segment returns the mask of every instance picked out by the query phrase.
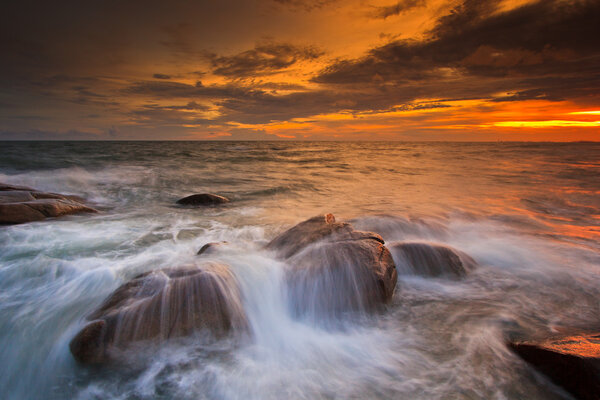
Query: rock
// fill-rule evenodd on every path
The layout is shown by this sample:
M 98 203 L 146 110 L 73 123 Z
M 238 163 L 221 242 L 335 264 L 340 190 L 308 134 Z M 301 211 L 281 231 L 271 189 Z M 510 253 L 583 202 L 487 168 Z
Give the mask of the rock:
M 380 236 L 373 233 L 354 230 L 350 224 L 337 222 L 331 213 L 312 218 L 297 225 L 273 239 L 267 246 L 281 258 L 285 259 L 290 267 L 287 276 L 290 305 L 296 315 L 325 316 L 336 316 L 352 311 L 366 312 L 377 308 L 391 300 L 397 280 L 397 272 L 391 255 Z
M 0 183 L 0 191 L 33 191 L 36 190 L 29 187 L 21 186 L 7 185 L 9 184 Z
M 51 217 L 56 217 L 83 212 L 96 213 L 98 211 L 83 204 L 83 199 L 77 196 L 71 196 L 54 193 L 41 192 L 30 188 L 0 184 L 0 224 L 17 224 L 42 220 Z
M 230 201 L 228 198 L 221 196 L 213 194 L 207 193 L 201 194 L 196 194 L 185 197 L 177 201 L 177 204 L 183 205 L 194 206 L 200 206 L 215 205 L 227 203 Z
M 391 252 L 400 274 L 412 274 L 433 277 L 445 276 L 450 277 L 463 277 L 476 268 L 477 264 L 475 260 L 465 253 L 445 245 L 426 242 L 398 242 L 390 245 Z
M 596 333 L 545 339 L 547 340 L 532 342 L 510 342 L 508 346 L 523 359 L 551 379 L 554 383 L 568 391 L 575 397 L 582 400 L 595 400 L 600 399 L 600 334 Z
M 216 250 L 221 247 L 228 244 L 228 242 L 226 241 L 223 241 L 219 242 L 213 242 L 207 243 L 201 247 L 199 251 L 198 250 L 197 255 L 199 255 L 206 254 L 204 255 L 214 254 Z
M 164 340 L 174 337 L 186 336 L 196 331 L 204 329 L 214 337 L 219 337 L 233 330 L 240 332 L 246 329 L 247 324 L 236 279 L 226 265 L 214 263 L 206 263 L 201 266 L 190 266 L 157 270 L 139 275 L 114 291 L 99 308 L 88 316 L 89 323 L 71 340 L 70 349 L 75 359 L 82 363 L 101 363 L 111 358 L 113 350 L 126 348 L 128 344 L 143 340 Z

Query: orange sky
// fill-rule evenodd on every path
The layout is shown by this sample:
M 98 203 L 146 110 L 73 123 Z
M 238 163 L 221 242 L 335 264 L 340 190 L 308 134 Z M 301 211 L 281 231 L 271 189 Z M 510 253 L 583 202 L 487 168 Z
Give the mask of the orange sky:
M 600 140 L 600 50 L 598 46 L 600 3 L 590 0 L 396 0 L 264 0 L 260 1 L 226 0 L 219 2 L 128 2 L 108 1 L 96 3 L 69 1 L 57 5 L 42 1 L 11 3 L 0 18 L 1 45 L 4 62 L 0 66 L 0 139 L 67 139 L 386 140 L 522 140 L 563 141 Z

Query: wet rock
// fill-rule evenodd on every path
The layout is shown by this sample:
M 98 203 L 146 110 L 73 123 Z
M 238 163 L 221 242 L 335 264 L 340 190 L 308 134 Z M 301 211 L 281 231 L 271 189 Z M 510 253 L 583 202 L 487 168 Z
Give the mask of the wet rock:
M 463 277 L 476 268 L 477 264 L 475 260 L 465 253 L 451 247 L 440 244 L 425 242 L 397 242 L 390 245 L 391 252 L 400 274 L 412 274 L 433 277 L 445 276 L 448 277 Z
M 169 338 L 184 336 L 200 330 L 208 332 L 214 337 L 220 337 L 231 331 L 241 332 L 246 329 L 247 324 L 236 279 L 226 265 L 214 263 L 206 263 L 201 266 L 189 266 L 157 270 L 139 275 L 114 291 L 100 307 L 88 316 L 89 323 L 70 341 L 70 349 L 75 359 L 82 363 L 101 363 L 111 358 L 112 350 L 125 348 L 129 344 L 143 340 L 165 340 Z
M 0 224 L 17 224 L 42 220 L 52 217 L 58 217 L 82 212 L 93 213 L 98 211 L 83 204 L 83 199 L 77 196 L 71 196 L 37 191 L 33 189 L 25 187 L 0 184 Z
M 297 225 L 273 239 L 267 246 L 281 258 L 285 259 L 290 267 L 287 275 L 290 305 L 297 315 L 330 316 L 340 315 L 350 311 L 370 311 L 391 300 L 397 281 L 397 274 L 393 259 L 380 236 L 374 233 L 355 231 L 349 223 L 336 222 L 332 213 L 311 218 Z
M 196 194 L 185 197 L 177 201 L 177 204 L 183 205 L 194 206 L 202 206 L 215 205 L 227 203 L 230 201 L 228 198 L 221 196 L 213 194 L 207 193 L 201 194 Z
M 585 400 L 595 400 L 600 399 L 600 334 L 589 334 L 551 338 L 545 340 L 532 342 L 509 342 L 509 347 L 524 360 L 548 377 L 557 385 L 562 387 L 578 399 Z
M 0 183 L 0 191 L 33 191 L 36 190 L 29 187 L 23 186 L 7 185 L 9 184 Z
M 203 254 L 207 255 L 214 254 L 217 250 L 223 246 L 228 244 L 228 242 L 226 241 L 223 241 L 219 242 L 213 242 L 207 243 L 201 247 L 199 251 L 198 250 L 197 255 L 201 255 Z

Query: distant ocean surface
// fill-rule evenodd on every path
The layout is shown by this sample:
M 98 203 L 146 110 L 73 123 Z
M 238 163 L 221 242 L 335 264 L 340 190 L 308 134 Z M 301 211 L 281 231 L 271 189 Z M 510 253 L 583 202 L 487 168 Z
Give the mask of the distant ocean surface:
M 551 333 L 562 327 L 600 330 L 600 143 L 443 143 L 345 142 L 0 142 L 0 182 L 84 197 L 101 212 L 0 228 L 0 399 L 556 399 L 567 398 L 506 348 L 507 337 L 532 337 Z M 330 213 L 360 229 L 379 233 L 387 242 L 421 240 L 447 244 L 470 255 L 481 265 L 463 281 L 400 274 L 392 303 L 385 312 L 338 330 L 295 320 L 283 307 L 271 307 L 282 301 L 281 263 L 270 258 L 261 246 L 286 228 L 320 213 Z M 86 368 L 75 364 L 67 344 L 83 324 L 84 318 L 121 284 L 144 271 L 193 263 L 202 244 L 225 240 L 234 246 L 227 260 L 239 281 L 253 332 L 253 340 L 240 346 L 224 340 L 208 348 L 189 341 L 176 341 L 163 346 L 134 368 Z M 232 199 L 225 206 L 193 209 L 177 207 L 175 201 L 192 193 L 212 192 Z

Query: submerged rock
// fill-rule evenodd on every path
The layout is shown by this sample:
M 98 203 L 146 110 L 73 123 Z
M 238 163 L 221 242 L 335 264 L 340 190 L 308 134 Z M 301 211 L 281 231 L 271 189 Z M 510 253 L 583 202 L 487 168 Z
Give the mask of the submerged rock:
M 595 400 L 600 399 L 600 333 L 583 335 L 552 338 L 546 340 L 533 342 L 509 342 L 509 347 L 528 363 L 550 378 L 556 384 L 564 388 L 578 399 L 587 400 Z
M 477 264 L 475 260 L 465 253 L 445 245 L 426 242 L 399 242 L 390 245 L 390 249 L 400 273 L 411 274 L 434 277 L 442 276 L 457 277 L 463 277 L 476 268 Z
M 101 306 L 86 318 L 91 321 L 70 341 L 70 350 L 77 361 L 84 363 L 101 363 L 110 358 L 112 349 L 123 348 L 133 342 L 152 339 L 163 340 L 174 337 L 184 336 L 203 329 L 215 337 L 219 337 L 231 331 L 243 331 L 247 324 L 236 279 L 226 265 L 214 263 L 206 263 L 201 266 L 190 266 L 156 270 L 139 275 L 114 291 Z
M 52 217 L 58 217 L 82 212 L 93 213 L 98 211 L 83 204 L 83 199 L 77 196 L 62 195 L 55 193 L 41 192 L 31 188 L 19 186 L 6 185 L 0 183 L 0 224 L 17 224 L 42 220 Z
M 223 246 L 228 244 L 228 242 L 226 241 L 222 241 L 220 242 L 213 242 L 207 243 L 201 247 L 197 253 L 197 255 L 201 255 L 203 254 L 207 255 L 214 254 L 217 250 Z
M 177 204 L 183 205 L 194 206 L 198 206 L 215 205 L 227 203 L 230 201 L 228 198 L 214 194 L 206 193 L 201 194 L 196 194 L 185 197 L 177 201 Z
M 287 273 L 290 306 L 297 315 L 335 315 L 351 311 L 369 311 L 391 300 L 397 281 L 397 274 L 393 259 L 380 236 L 373 233 L 354 230 L 350 224 L 337 222 L 331 213 L 312 218 L 297 225 L 273 239 L 266 247 L 275 251 L 279 257 L 285 259 L 290 267 Z

